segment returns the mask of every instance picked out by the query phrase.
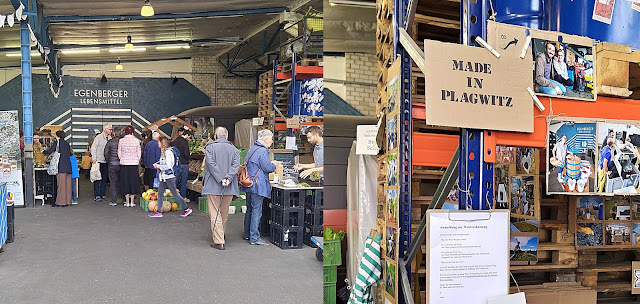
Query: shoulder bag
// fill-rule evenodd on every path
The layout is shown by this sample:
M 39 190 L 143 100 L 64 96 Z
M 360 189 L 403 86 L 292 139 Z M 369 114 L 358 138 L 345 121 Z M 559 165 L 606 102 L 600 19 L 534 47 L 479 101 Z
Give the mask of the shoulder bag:
M 57 175 L 58 173 L 58 169 L 60 156 L 59 149 L 59 141 L 61 140 L 58 140 L 55 152 L 53 152 L 51 158 L 49 166 L 47 172 L 50 175 Z
M 256 174 L 253 178 L 251 178 L 248 172 L 247 165 L 248 162 L 259 148 L 252 153 L 248 159 L 245 159 L 244 163 L 239 167 L 237 175 L 238 177 L 238 182 L 239 186 L 244 187 L 251 187 L 253 184 L 258 175 L 261 170 L 261 167 Z

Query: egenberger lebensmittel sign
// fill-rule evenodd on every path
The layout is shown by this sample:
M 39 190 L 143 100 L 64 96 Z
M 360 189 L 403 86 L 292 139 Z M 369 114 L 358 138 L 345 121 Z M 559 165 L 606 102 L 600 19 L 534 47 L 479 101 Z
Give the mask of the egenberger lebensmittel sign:
M 122 107 L 131 105 L 132 91 L 132 79 L 126 79 L 108 78 L 106 82 L 102 82 L 100 78 L 91 78 L 67 77 L 64 84 L 67 89 L 69 102 L 72 106 L 93 107 Z
M 526 88 L 531 86 L 532 70 L 529 62 L 516 58 L 496 57 L 486 49 L 425 39 L 425 71 L 426 123 L 434 125 L 480 129 L 528 132 L 533 132 L 533 101 Z

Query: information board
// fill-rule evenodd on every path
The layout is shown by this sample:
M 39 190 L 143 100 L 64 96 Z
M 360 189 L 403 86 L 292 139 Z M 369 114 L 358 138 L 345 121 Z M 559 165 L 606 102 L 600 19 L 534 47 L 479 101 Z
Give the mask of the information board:
M 299 178 L 299 172 L 294 169 L 296 162 L 296 158 L 292 150 L 279 150 L 273 152 L 273 160 L 281 162 L 283 165 L 283 174 L 285 178 Z

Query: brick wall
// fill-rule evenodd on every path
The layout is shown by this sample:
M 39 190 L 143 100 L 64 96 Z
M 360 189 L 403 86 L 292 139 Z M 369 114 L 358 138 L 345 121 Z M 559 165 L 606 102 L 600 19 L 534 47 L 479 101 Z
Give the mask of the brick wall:
M 211 105 L 234 105 L 241 102 L 252 101 L 256 101 L 257 93 L 250 93 L 248 89 L 255 90 L 256 82 L 256 78 L 223 77 L 226 70 L 214 57 L 210 56 L 192 57 L 192 71 L 194 74 L 192 77 L 192 83 L 211 98 Z M 258 68 L 256 63 L 249 63 L 240 67 L 241 70 L 249 70 Z M 214 74 L 196 74 L 198 73 L 217 73 L 217 85 Z M 217 87 L 217 103 L 216 100 L 216 85 Z
M 345 53 L 346 63 L 346 99 L 345 101 L 361 112 L 364 116 L 376 116 L 377 85 L 377 59 L 374 54 L 358 53 Z

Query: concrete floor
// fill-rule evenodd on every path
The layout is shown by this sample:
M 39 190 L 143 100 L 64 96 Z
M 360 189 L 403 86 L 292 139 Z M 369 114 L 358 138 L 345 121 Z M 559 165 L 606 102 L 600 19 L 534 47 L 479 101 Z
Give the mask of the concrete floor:
M 315 250 L 305 245 L 304 249 L 283 250 L 273 245 L 264 247 L 251 245 L 242 239 L 243 213 L 230 214 L 227 226 L 227 250 L 221 251 L 209 247 L 211 240 L 210 222 L 207 214 L 195 210 L 190 217 L 180 218 L 178 212 L 170 212 L 162 218 L 150 218 L 139 208 L 109 207 L 106 202 L 96 203 L 91 199 L 92 185 L 81 178 L 80 205 L 63 208 L 53 208 L 49 206 L 38 206 L 34 209 L 16 209 L 16 242 L 7 245 L 4 252 L 0 254 L 0 303 L 312 303 L 322 303 L 322 262 L 315 260 Z M 197 203 L 190 203 L 192 208 L 197 209 Z

